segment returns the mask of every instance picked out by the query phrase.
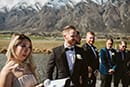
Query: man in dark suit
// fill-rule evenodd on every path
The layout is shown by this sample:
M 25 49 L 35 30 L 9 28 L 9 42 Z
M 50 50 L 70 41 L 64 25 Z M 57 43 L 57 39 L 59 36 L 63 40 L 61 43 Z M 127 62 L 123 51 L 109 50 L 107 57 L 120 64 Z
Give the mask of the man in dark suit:
M 100 63 L 99 70 L 101 74 L 101 87 L 111 87 L 111 85 L 112 77 L 115 71 L 116 66 L 115 63 L 115 58 L 116 50 L 112 48 L 113 44 L 113 40 L 114 39 L 108 38 L 106 42 L 106 47 L 102 48 L 101 49 L 99 55 L 100 53 Z
M 87 32 L 86 37 L 86 43 L 82 45 L 84 46 L 82 46 L 85 52 L 88 64 L 88 70 L 89 74 L 88 75 L 89 79 L 88 80 L 88 84 L 89 86 L 87 87 L 95 87 L 96 83 L 96 76 L 98 75 L 99 63 L 99 58 L 97 48 L 93 45 L 95 41 L 95 36 L 94 32 Z
M 79 31 L 77 29 L 76 33 L 77 31 L 76 40 L 76 44 L 79 45 L 80 45 L 81 41 L 81 36 Z
M 85 60 L 84 62 L 84 53 L 83 49 L 75 45 L 76 41 L 75 39 L 76 37 L 76 30 L 74 26 L 66 26 L 63 31 L 64 43 L 64 44 L 55 48 L 53 48 L 51 57 L 50 58 L 48 62 L 47 67 L 46 80 L 44 81 L 44 85 L 48 84 L 49 82 L 49 80 L 57 79 L 61 79 L 69 77 L 70 79 L 70 86 L 67 87 L 87 87 L 87 64 Z M 56 67 L 56 75 L 54 79 L 53 77 L 54 67 L 55 69 Z
M 120 41 L 119 45 L 119 49 L 117 49 L 116 58 L 116 62 L 117 68 L 115 69 L 114 78 L 114 87 L 118 87 L 120 80 L 121 80 L 123 87 L 128 87 L 128 84 L 129 80 L 128 80 L 130 77 L 128 76 L 129 72 L 129 68 L 128 70 L 129 66 L 129 64 L 128 64 L 130 60 L 130 53 L 127 49 L 126 51 L 127 46 L 127 42 L 122 40 L 123 41 Z

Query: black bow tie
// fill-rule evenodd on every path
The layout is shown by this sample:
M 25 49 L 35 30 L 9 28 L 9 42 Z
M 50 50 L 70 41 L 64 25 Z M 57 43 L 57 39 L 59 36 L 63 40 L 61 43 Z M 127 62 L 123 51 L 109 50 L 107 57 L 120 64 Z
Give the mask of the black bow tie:
M 68 50 L 73 51 L 74 50 L 73 46 L 72 48 L 65 48 L 65 51 L 70 51 Z
M 111 51 L 111 49 L 108 49 L 108 51 Z

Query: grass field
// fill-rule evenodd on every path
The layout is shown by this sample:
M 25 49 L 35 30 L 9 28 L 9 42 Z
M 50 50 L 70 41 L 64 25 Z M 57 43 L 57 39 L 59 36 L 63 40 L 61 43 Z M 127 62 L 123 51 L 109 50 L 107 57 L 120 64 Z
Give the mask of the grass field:
M 41 38 L 32 38 L 31 36 L 31 38 L 33 45 L 33 52 L 38 52 L 36 53 L 45 52 L 52 49 L 53 48 L 62 44 L 63 44 L 63 39 L 49 38 L 43 38 L 45 39 Z M 0 37 L 0 50 L 7 49 L 10 39 L 9 37 L 2 37 L 4 38 Z M 96 48 L 97 46 L 98 51 L 103 47 L 105 46 L 105 40 L 100 40 L 96 39 L 95 44 Z M 116 48 L 118 48 L 118 45 L 119 41 L 115 40 L 114 43 L 113 47 Z M 85 43 L 85 40 L 82 40 L 80 46 L 83 46 L 81 45 Z M 128 41 L 128 48 L 130 51 L 130 41 Z

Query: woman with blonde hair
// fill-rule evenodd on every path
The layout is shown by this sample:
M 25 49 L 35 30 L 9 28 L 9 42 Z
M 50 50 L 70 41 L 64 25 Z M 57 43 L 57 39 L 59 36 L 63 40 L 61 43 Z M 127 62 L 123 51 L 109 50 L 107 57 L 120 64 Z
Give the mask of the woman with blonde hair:
M 35 66 L 32 61 L 32 43 L 30 39 L 26 36 L 23 34 L 13 34 L 10 42 L 6 53 L 7 59 L 7 61 L 5 65 L 2 69 L 0 73 L 0 87 L 36 87 L 37 81 L 35 74 Z

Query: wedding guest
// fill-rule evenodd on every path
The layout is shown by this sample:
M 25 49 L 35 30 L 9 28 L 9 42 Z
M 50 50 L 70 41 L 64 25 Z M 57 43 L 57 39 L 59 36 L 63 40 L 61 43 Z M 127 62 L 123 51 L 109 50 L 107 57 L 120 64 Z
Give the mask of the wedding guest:
M 127 42 L 122 40 L 121 42 L 120 40 L 119 47 L 117 50 L 116 57 L 116 62 L 117 68 L 115 69 L 114 78 L 114 87 L 118 87 L 118 86 L 121 80 L 122 84 L 122 87 L 128 87 L 128 84 L 130 80 L 129 81 L 130 76 L 129 75 L 130 73 L 129 72 L 130 70 L 128 68 L 130 65 L 128 64 L 130 61 L 130 51 L 126 49 L 127 47 Z
M 100 53 L 100 64 L 99 68 L 101 75 L 101 87 L 111 87 L 112 77 L 115 71 L 116 66 L 115 63 L 115 57 L 116 51 L 113 47 L 112 49 L 113 43 L 113 39 L 112 38 L 108 38 L 106 42 L 106 46 L 107 47 L 101 48 L 99 55 Z
M 88 64 L 88 73 L 89 71 L 88 76 L 88 87 L 95 87 L 96 85 L 96 78 L 98 74 L 99 64 L 99 57 L 97 49 L 94 45 L 95 40 L 95 36 L 94 32 L 87 32 L 86 37 L 86 43 L 82 45 L 84 46 L 82 46 L 85 52 Z
M 76 39 L 76 43 L 78 46 L 81 42 L 81 36 L 79 31 L 77 29 L 76 33 L 77 31 Z
M 37 81 L 35 73 L 35 66 L 32 61 L 32 43 L 30 39 L 28 38 L 30 37 L 28 37 L 23 34 L 13 34 L 7 50 L 6 57 L 7 55 L 7 61 L 5 65 L 2 69 L 0 73 L 0 87 L 35 87 L 37 83 Z M 36 86 L 39 87 L 41 86 Z

